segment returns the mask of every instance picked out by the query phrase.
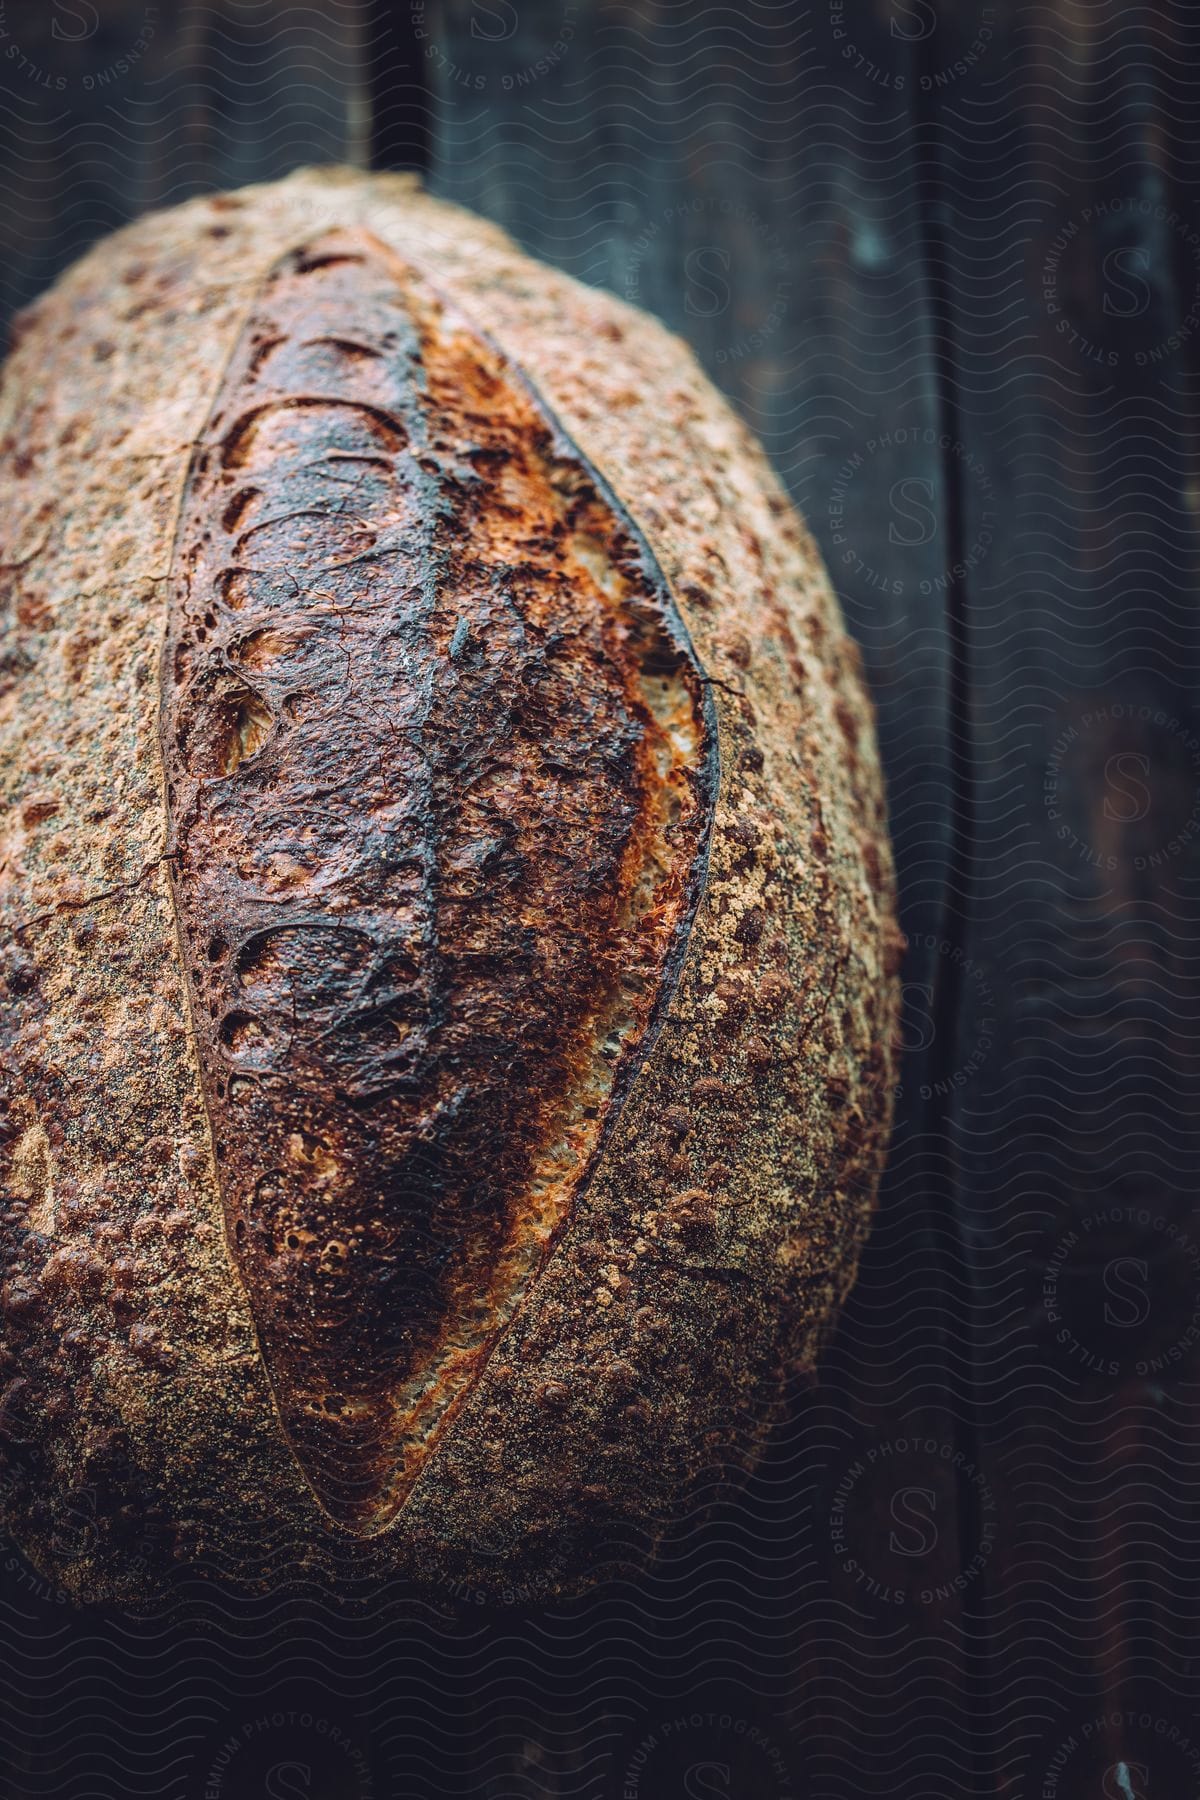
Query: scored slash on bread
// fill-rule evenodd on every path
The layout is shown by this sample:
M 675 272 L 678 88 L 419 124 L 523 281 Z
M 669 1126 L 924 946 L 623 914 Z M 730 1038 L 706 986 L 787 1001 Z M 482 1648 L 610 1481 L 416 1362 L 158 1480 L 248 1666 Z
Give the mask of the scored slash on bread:
M 163 679 L 163 739 L 174 853 L 170 863 L 231 1252 L 245 1282 L 284 1429 L 322 1506 L 350 1530 L 379 1530 L 395 1515 L 564 1229 L 654 1019 L 668 1001 L 702 879 L 716 785 L 711 704 L 669 594 L 643 539 L 502 359 L 372 236 L 337 230 L 288 253 L 270 275 L 240 338 L 192 464 L 176 548 Z
M 0 1172 L 5 1273 L 0 1296 L 0 1493 L 13 1532 L 36 1563 L 82 1598 L 133 1599 L 179 1564 L 258 1584 L 302 1572 L 337 1585 L 385 1578 L 569 1592 L 648 1552 L 669 1520 L 758 1453 L 791 1369 L 808 1366 L 856 1268 L 891 1118 L 898 949 L 881 783 L 858 665 L 815 550 L 755 445 L 676 340 L 644 315 L 528 260 L 491 226 L 424 196 L 409 179 L 332 171 L 200 202 L 136 223 L 92 251 L 23 319 L 0 398 L 6 647 L 0 670 Z M 87 1494 L 88 1533 L 63 1526 Z

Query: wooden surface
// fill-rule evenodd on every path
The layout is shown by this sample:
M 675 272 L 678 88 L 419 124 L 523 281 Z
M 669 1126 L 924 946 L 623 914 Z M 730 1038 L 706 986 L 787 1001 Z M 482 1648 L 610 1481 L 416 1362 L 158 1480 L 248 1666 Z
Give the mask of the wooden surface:
M 146 8 L 113 4 L 90 41 L 43 40 L 67 86 L 49 91 L 0 47 L 10 179 L 0 209 L 6 305 L 29 299 L 82 245 L 141 207 L 339 157 L 425 168 L 433 190 L 496 218 L 536 255 L 653 309 L 683 334 L 765 444 L 823 547 L 877 697 L 909 947 L 898 1127 L 876 1229 L 834 1344 L 748 1492 L 682 1540 L 656 1574 L 567 1608 L 436 1606 L 382 1597 L 350 1614 L 316 1597 L 154 1623 L 73 1618 L 12 1561 L 6 1573 L 1 1730 L 13 1796 L 320 1794 L 649 1797 L 1184 1800 L 1200 1791 L 1195 1635 L 1200 1548 L 1196 1343 L 1200 1343 L 1200 1225 L 1195 1216 L 1200 1018 L 1200 717 L 1197 713 L 1195 397 L 1200 323 L 1199 17 L 1186 4 L 1045 6 L 578 0 L 419 0 L 312 8 L 231 0 L 176 9 L 115 87 L 87 88 L 88 70 L 111 67 Z

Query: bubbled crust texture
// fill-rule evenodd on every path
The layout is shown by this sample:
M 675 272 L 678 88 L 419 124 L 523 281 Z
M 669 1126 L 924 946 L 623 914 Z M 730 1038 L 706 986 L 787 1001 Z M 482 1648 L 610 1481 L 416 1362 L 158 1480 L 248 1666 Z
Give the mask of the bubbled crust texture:
M 773 1415 L 784 1370 L 808 1364 L 854 1272 L 889 1128 L 897 944 L 881 786 L 858 668 L 815 552 L 756 448 L 678 342 L 650 320 L 527 260 L 497 230 L 422 195 L 407 179 L 323 171 L 145 219 L 94 250 L 24 319 L 0 397 L 3 650 L 0 654 L 0 1170 L 4 1259 L 0 1490 L 14 1533 L 36 1563 L 82 1598 L 135 1599 L 173 1558 L 251 1582 L 295 1573 L 572 1590 L 653 1539 L 679 1497 L 714 1464 L 746 1462 Z M 191 467 L 237 346 L 273 275 L 298 248 L 337 231 L 367 234 L 496 347 L 623 506 L 670 587 L 714 707 L 720 767 L 704 883 L 663 1015 L 553 1244 L 393 1514 L 368 1536 L 320 1505 L 280 1418 L 252 1308 L 264 1303 L 235 1262 L 207 1110 L 215 1064 L 189 1009 L 190 960 L 182 954 L 160 722 L 160 673 Z
M 343 229 L 310 239 L 273 268 L 244 328 L 193 460 L 174 556 L 162 681 L 172 880 L 231 1255 L 246 1286 L 284 1429 L 323 1507 L 350 1530 L 377 1531 L 396 1515 L 547 1258 L 593 1168 L 654 1022 L 667 1005 L 702 884 L 716 780 L 715 722 L 703 679 L 650 550 L 498 354 L 370 232 Z

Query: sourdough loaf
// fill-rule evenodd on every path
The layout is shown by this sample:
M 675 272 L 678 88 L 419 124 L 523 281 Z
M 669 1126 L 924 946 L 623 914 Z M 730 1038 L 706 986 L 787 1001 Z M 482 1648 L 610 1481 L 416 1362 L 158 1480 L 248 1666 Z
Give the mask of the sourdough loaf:
M 880 777 L 857 663 L 814 548 L 754 444 L 678 341 L 642 314 L 528 260 L 497 229 L 423 195 L 409 178 L 322 170 L 144 219 L 98 246 L 19 322 L 0 409 L 4 648 L 0 661 L 0 968 L 3 1502 L 12 1532 L 34 1562 L 81 1597 L 132 1598 L 174 1562 L 248 1579 L 302 1567 L 331 1581 L 399 1574 L 430 1582 L 570 1588 L 648 1548 L 706 1471 L 752 1458 L 790 1370 L 807 1365 L 854 1273 L 889 1126 L 896 942 Z

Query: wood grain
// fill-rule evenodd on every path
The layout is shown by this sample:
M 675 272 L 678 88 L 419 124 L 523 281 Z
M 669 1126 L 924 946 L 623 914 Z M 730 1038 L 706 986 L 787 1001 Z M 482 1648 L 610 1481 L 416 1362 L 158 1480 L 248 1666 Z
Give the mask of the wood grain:
M 1195 104 L 1185 27 L 1171 17 L 1052 8 L 998 22 L 991 54 L 951 90 L 928 129 L 946 231 L 937 246 L 951 303 L 947 364 L 966 452 L 993 470 L 1003 495 L 988 554 L 967 569 L 960 589 L 969 702 L 963 721 L 974 826 L 964 860 L 956 930 L 968 961 L 997 969 L 994 1052 L 979 1080 L 954 1093 L 945 1128 L 972 1275 L 977 1326 L 973 1370 L 982 1460 L 998 1502 L 998 1544 L 972 1625 L 980 1648 L 981 1702 L 990 1712 L 989 1772 L 998 1792 L 1117 1792 L 1122 1762 L 1139 1792 L 1194 1792 L 1196 1772 L 1177 1736 L 1196 1742 L 1195 1686 L 1182 1658 L 1195 1608 L 1195 1352 L 1200 1283 L 1192 1167 L 1200 1021 L 1190 918 L 1200 866 L 1200 773 L 1191 434 L 1200 261 L 1194 173 L 1171 164 L 1172 121 Z M 979 532 L 980 494 L 964 485 L 963 535 Z M 957 1030 L 964 1046 L 971 1030 L 960 998 Z

